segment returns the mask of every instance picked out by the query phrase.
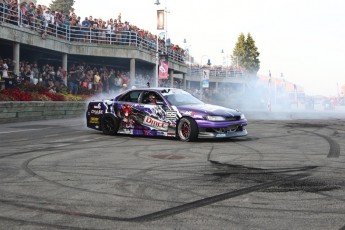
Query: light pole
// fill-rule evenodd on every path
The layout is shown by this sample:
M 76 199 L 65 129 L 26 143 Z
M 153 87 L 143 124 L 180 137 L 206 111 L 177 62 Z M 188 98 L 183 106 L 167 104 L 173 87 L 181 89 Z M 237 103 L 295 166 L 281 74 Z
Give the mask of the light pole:
M 225 76 L 226 78 L 228 73 L 229 59 L 230 55 L 229 54 L 225 54 L 224 49 L 222 49 L 221 52 L 223 55 L 223 64 L 222 66 L 226 65 L 224 66 L 226 66 L 225 71 Z
M 156 44 L 156 57 L 155 72 L 154 87 L 158 87 L 159 85 L 158 86 L 159 73 L 158 68 L 159 70 L 159 39 L 161 35 L 165 33 L 166 32 L 162 32 L 157 35 Z
M 201 66 L 203 66 L 202 62 L 204 57 L 208 57 L 209 58 L 208 55 L 202 55 L 201 60 Z M 208 58 L 207 65 L 210 66 L 211 64 L 210 58 L 209 60 Z
M 191 68 L 192 63 L 191 52 L 190 50 L 191 44 L 189 40 L 189 46 L 185 45 L 185 56 L 187 60 L 185 60 L 188 66 L 188 76 L 192 77 L 192 72 L 191 70 L 192 66 Z M 187 83 L 186 76 L 184 76 L 184 89 L 190 89 L 190 84 L 187 88 Z M 187 44 L 187 40 L 188 39 L 184 38 L 183 43 L 186 44 Z M 187 82 L 190 83 L 190 82 L 191 81 Z
M 165 46 L 165 51 L 167 55 L 168 53 L 168 45 L 172 45 L 170 43 L 170 39 L 167 39 L 167 16 L 168 10 L 167 12 L 167 7 L 165 6 L 164 10 L 157 10 L 157 30 L 163 30 L 165 31 L 158 34 L 156 41 L 156 59 L 154 86 L 157 87 L 159 86 L 158 81 L 159 83 L 159 71 L 158 73 L 159 65 L 159 37 L 162 35 L 160 34 L 164 34 Z M 156 0 L 156 2 L 154 4 L 158 6 L 159 5 L 161 4 L 159 0 Z M 169 41 L 169 44 L 167 44 L 167 41 Z
M 222 56 L 223 54 L 222 59 L 222 66 L 226 66 L 225 65 L 227 66 L 227 58 L 225 53 L 223 49 L 221 51 Z
M 230 54 L 226 53 L 225 52 L 223 48 L 221 51 L 221 52 L 223 55 L 223 65 L 225 64 L 227 68 L 229 65 L 229 58 L 232 57 Z M 237 58 L 237 62 L 236 62 L 238 66 L 238 58 L 237 56 L 233 56 L 235 57 Z
M 204 70 L 202 63 L 204 57 L 208 57 L 208 55 L 202 55 L 201 60 L 201 67 L 202 65 L 201 69 L 202 71 L 200 82 L 200 100 L 203 100 L 203 94 L 204 82 L 205 84 L 205 88 L 208 88 L 209 80 L 209 70 Z M 208 59 L 207 64 L 209 67 L 211 64 L 211 63 L 210 59 Z
M 271 85 L 272 81 L 271 72 L 269 69 L 269 73 L 268 86 L 268 97 L 269 95 L 267 106 L 269 111 L 271 112 L 272 103 L 271 98 Z
M 167 21 L 167 14 L 170 13 L 167 8 L 166 3 L 165 1 L 165 6 L 163 10 L 157 10 L 157 30 L 163 30 L 165 31 L 165 35 L 164 39 L 165 43 L 170 43 L 170 39 L 168 38 Z M 156 0 L 156 2 L 154 4 L 158 6 L 158 5 L 162 4 L 158 1 L 160 0 Z M 166 47 L 166 53 L 167 51 L 167 45 Z
M 187 45 L 185 45 L 185 52 L 187 59 L 188 64 L 191 64 L 191 55 L 190 50 L 191 44 Z M 187 40 L 186 37 L 183 41 L 184 44 L 187 44 Z

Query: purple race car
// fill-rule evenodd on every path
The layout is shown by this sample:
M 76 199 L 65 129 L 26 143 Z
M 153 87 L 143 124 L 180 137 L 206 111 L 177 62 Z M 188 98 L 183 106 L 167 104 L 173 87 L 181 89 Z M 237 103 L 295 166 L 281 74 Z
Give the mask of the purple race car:
M 185 91 L 180 89 L 170 88 L 135 88 L 124 92 L 118 95 L 114 99 L 108 100 L 92 101 L 88 104 L 88 108 L 86 113 L 87 127 L 101 131 L 105 134 L 110 135 L 114 135 L 118 133 L 134 135 L 178 137 L 183 141 L 194 141 L 200 138 L 225 138 L 246 136 L 247 132 L 245 128 L 247 121 L 243 113 L 236 110 L 214 105 L 206 104 Z

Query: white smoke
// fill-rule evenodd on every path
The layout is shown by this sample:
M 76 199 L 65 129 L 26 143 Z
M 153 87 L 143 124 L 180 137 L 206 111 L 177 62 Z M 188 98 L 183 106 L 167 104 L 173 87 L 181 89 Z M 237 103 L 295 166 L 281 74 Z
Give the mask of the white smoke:
M 309 96 L 299 89 L 299 86 L 293 86 L 291 91 L 286 91 L 286 82 L 280 79 L 277 81 L 268 78 L 264 81 L 261 81 L 256 78 L 252 78 L 252 80 L 248 80 L 245 85 L 229 91 L 225 92 L 212 100 L 212 103 L 239 110 L 243 112 L 248 119 L 271 120 L 313 119 L 340 119 L 345 117 L 345 105 L 338 104 L 331 98 L 319 96 Z

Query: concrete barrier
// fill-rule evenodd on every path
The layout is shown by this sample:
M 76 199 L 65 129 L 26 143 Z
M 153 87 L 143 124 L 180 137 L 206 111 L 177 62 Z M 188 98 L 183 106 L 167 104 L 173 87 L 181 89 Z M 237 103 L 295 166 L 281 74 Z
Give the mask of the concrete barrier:
M 49 101 L 49 102 L 38 101 L 28 102 L 24 102 L 12 101 L 10 102 L 0 102 L 0 124 L 7 123 L 27 121 L 56 119 L 71 118 L 85 116 L 87 102 L 61 102 L 60 101 L 54 102 Z
M 41 101 L 31 102 L 26 102 L 12 101 L 10 102 L 0 102 L 0 124 L 17 122 L 41 120 L 58 119 L 68 118 L 85 117 L 87 102 L 45 102 Z M 249 121 L 254 120 L 284 120 L 307 119 L 345 119 L 345 106 L 340 109 L 338 108 L 333 111 L 311 111 L 301 110 L 279 111 L 261 111 L 257 110 L 253 111 L 249 110 L 242 110 Z

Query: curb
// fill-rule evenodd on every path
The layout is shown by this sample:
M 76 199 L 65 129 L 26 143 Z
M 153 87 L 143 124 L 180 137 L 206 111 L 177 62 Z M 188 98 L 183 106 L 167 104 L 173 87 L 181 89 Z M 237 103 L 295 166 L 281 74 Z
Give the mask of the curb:
M 0 102 L 0 124 L 28 121 L 44 120 L 57 119 L 72 118 L 79 117 L 85 115 L 86 108 L 87 104 L 86 102 L 68 102 L 54 101 L 44 102 L 40 101 L 24 102 L 10 101 L 12 102 Z

